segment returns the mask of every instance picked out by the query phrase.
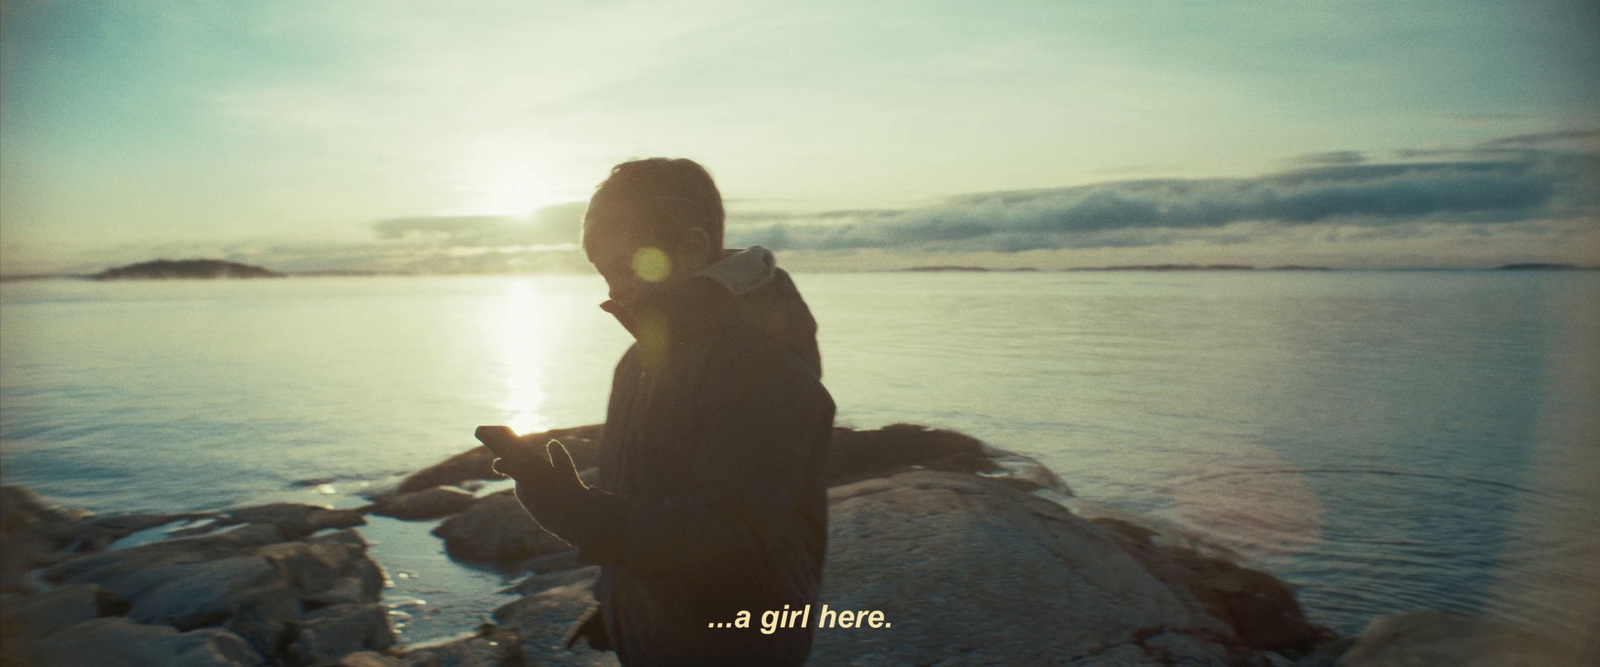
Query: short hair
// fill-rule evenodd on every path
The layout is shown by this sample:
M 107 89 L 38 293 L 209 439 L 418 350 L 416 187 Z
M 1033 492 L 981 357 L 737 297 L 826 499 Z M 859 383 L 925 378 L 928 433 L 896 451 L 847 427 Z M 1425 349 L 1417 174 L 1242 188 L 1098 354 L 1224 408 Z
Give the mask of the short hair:
M 720 193 L 708 171 L 691 159 L 655 157 L 628 161 L 614 166 L 609 175 L 597 188 L 584 218 L 584 234 L 588 233 L 591 220 L 597 210 L 621 208 L 629 212 L 636 224 L 640 224 L 651 239 L 659 241 L 665 232 L 681 232 L 691 228 L 703 229 L 711 242 L 710 251 L 713 258 L 719 257 L 723 247 L 725 213 Z

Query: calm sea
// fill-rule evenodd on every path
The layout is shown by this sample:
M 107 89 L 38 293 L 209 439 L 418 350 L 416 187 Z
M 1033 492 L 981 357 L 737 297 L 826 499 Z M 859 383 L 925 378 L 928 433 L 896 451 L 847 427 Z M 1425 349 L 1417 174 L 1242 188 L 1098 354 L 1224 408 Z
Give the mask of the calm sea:
M 865 428 L 903 421 L 956 429 L 1045 461 L 1085 499 L 1153 516 L 1205 534 L 1300 587 L 1300 599 L 1314 619 L 1353 634 L 1373 615 L 1419 608 L 1482 612 L 1562 632 L 1582 632 L 1595 617 L 1600 577 L 1600 274 L 1472 272 L 804 274 L 795 277 L 820 323 L 826 383 L 837 401 L 839 423 Z M 329 278 L 217 282 L 16 282 L 0 285 L 0 456 L 5 482 L 23 484 L 64 503 L 106 512 L 189 510 L 284 499 L 356 504 L 355 491 L 469 448 L 477 424 L 508 423 L 522 432 L 602 421 L 611 369 L 631 338 L 597 306 L 605 291 L 597 276 Z M 493 591 L 504 579 L 447 564 L 435 539 L 381 518 L 368 528 L 401 596 L 415 595 L 413 637 L 462 628 L 463 591 Z

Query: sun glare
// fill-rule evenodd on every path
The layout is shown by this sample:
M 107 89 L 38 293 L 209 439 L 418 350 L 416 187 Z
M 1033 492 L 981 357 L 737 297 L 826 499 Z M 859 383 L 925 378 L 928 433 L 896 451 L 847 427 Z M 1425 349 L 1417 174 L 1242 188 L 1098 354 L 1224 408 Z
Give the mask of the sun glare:
M 474 213 L 483 215 L 524 216 L 535 210 L 554 203 L 545 179 L 533 170 L 524 168 L 506 168 L 493 170 L 476 182 L 472 188 L 471 207 Z
M 541 297 L 528 281 L 518 281 L 511 286 L 507 294 L 503 321 L 503 348 L 505 352 L 506 385 L 507 395 L 498 407 L 506 414 L 506 425 L 521 435 L 547 430 L 552 426 L 542 411 L 546 398 L 541 366 L 542 354 L 548 346 L 548 329 L 539 317 L 544 309 Z

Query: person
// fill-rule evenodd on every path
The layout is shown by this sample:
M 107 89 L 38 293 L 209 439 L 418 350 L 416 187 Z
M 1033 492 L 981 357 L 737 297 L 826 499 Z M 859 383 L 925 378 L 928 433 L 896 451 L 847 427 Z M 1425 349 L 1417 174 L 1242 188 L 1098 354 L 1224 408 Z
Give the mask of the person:
M 595 587 L 598 604 L 568 635 L 568 646 L 581 635 L 595 648 L 611 648 L 623 665 L 802 664 L 810 650 L 815 624 L 792 613 L 781 616 L 789 627 L 767 629 L 763 613 L 817 609 L 827 540 L 825 464 L 836 406 L 822 382 L 815 320 L 790 277 L 764 247 L 723 250 L 724 210 L 719 192 L 707 171 L 692 160 L 653 158 L 618 164 L 596 190 L 584 219 L 583 251 L 608 284 L 610 299 L 602 304 L 636 339 L 615 368 L 601 445 L 598 485 L 585 487 L 562 444 L 550 441 L 548 460 L 539 455 L 497 458 L 496 470 L 515 479 L 517 497 L 537 524 L 578 548 L 578 561 L 602 565 Z

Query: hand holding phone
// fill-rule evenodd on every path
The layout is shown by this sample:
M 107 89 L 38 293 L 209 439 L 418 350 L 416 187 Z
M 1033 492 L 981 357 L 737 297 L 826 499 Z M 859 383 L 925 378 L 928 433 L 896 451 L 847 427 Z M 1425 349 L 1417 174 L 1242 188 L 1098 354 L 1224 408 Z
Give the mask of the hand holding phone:
M 561 443 L 551 439 L 545 446 L 546 456 L 536 453 L 538 448 L 532 446 L 508 427 L 501 425 L 487 425 L 476 428 L 475 437 L 500 457 L 491 464 L 494 471 L 513 478 L 516 482 L 516 497 L 537 523 L 558 536 L 568 534 L 568 525 L 574 505 L 581 501 L 587 488 L 580 479 L 570 454 Z
M 504 458 L 510 458 L 522 455 L 526 447 L 519 436 L 509 427 L 502 425 L 485 425 L 477 427 L 475 431 L 475 437 L 497 455 Z
M 525 474 L 536 477 L 541 470 L 548 469 L 549 463 L 535 453 L 535 448 L 531 447 L 509 427 L 501 425 L 483 425 L 475 429 L 475 437 L 498 456 L 503 464 L 496 466 L 497 472 Z
M 501 425 L 487 425 L 476 428 L 475 437 L 500 457 L 495 466 L 497 472 L 545 484 L 582 487 L 569 453 L 559 442 L 552 440 L 543 448 L 532 446 L 508 427 Z

